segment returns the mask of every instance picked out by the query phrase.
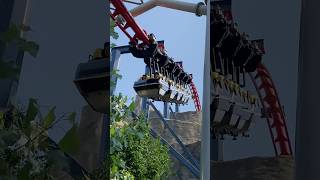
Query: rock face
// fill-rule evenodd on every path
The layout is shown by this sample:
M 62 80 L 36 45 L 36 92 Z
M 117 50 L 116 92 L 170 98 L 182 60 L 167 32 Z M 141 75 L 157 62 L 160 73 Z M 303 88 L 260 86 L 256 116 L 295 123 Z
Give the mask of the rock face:
M 294 161 L 292 157 L 253 157 L 230 161 L 212 162 L 211 172 L 214 176 L 214 180 L 292 180 L 294 176 Z M 197 112 L 186 112 L 182 113 L 177 113 L 171 114 L 170 119 L 167 121 L 170 127 L 171 127 L 196 159 L 200 162 L 201 142 L 200 136 L 201 124 L 200 122 L 201 118 L 201 113 Z M 154 111 L 150 111 L 150 119 L 151 127 L 172 146 L 183 155 L 185 155 L 179 145 L 171 134 L 158 117 Z M 173 163 L 172 174 L 169 179 L 172 180 L 194 180 L 198 179 L 190 173 L 188 169 L 171 155 Z
M 215 180 L 292 180 L 294 175 L 294 161 L 292 157 L 251 157 L 248 158 L 230 161 L 212 162 L 211 171 Z M 79 135 L 81 139 L 81 147 L 79 153 L 73 157 L 85 168 L 90 171 L 96 168 L 99 164 L 100 142 L 102 127 L 102 123 L 103 115 L 95 112 L 88 106 L 83 108 L 79 130 Z M 200 132 L 201 128 L 201 112 L 191 112 L 175 113 L 170 113 L 170 119 L 166 121 L 197 161 L 200 161 L 201 143 L 201 136 Z M 181 154 L 185 156 L 182 149 L 170 132 L 164 125 L 155 112 L 150 110 L 149 117 L 150 123 L 152 128 L 173 147 Z M 197 180 L 198 178 L 191 174 L 187 168 L 172 156 L 171 157 L 173 164 L 171 169 L 172 171 L 169 180 Z M 139 99 L 135 101 L 137 105 L 141 104 L 141 100 Z M 135 111 L 139 113 L 139 107 Z
M 201 118 L 201 112 L 196 112 L 188 111 L 190 112 L 176 113 L 171 113 L 170 118 L 171 119 L 166 121 L 173 130 L 197 161 L 200 161 L 200 132 L 201 126 L 200 122 Z M 173 147 L 181 154 L 185 156 L 182 149 L 170 132 L 164 125 L 160 119 L 154 111 L 150 111 L 149 118 L 152 128 Z M 173 163 L 172 174 L 169 179 L 174 180 L 180 179 L 187 180 L 194 180 L 199 179 L 192 175 L 186 167 L 178 161 L 175 157 L 171 156 Z
M 292 157 L 284 156 L 282 157 L 251 157 L 249 158 L 230 161 L 218 162 L 212 162 L 211 171 L 215 180 L 294 180 L 294 160 Z
M 190 112 L 177 113 L 171 114 L 170 118 L 171 119 L 166 121 L 169 125 L 175 132 L 185 145 L 191 144 L 196 142 L 200 140 L 200 122 L 201 114 L 202 113 L 189 111 Z M 164 125 L 160 119 L 155 112 L 151 111 L 150 112 L 149 118 L 152 128 L 168 141 L 170 144 L 174 144 L 175 146 L 175 140 L 171 134 L 168 129 L 164 128 Z

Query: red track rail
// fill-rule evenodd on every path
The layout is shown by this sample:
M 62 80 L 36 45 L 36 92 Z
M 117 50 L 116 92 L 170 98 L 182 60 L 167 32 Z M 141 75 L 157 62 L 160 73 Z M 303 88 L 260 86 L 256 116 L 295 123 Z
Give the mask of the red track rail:
M 265 111 L 268 125 L 274 148 L 276 156 L 281 155 L 292 155 L 292 150 L 286 124 L 286 120 L 284 114 L 277 92 L 274 84 L 272 80 L 271 75 L 267 69 L 263 64 L 259 64 L 256 71 L 256 75 L 250 74 L 251 79 L 257 91 L 264 110 Z M 260 79 L 260 83 L 258 82 Z
M 192 80 L 191 82 L 188 87 L 189 87 L 190 91 L 192 95 L 192 99 L 194 100 L 194 103 L 196 111 L 199 111 L 197 112 L 201 111 L 201 106 L 200 99 L 195 85 Z M 182 62 L 179 64 L 182 69 L 183 69 L 183 67 Z
M 197 90 L 195 85 L 192 81 L 189 86 L 189 88 L 192 94 L 192 97 L 194 101 L 196 111 L 201 111 L 201 106 L 199 97 L 197 91 Z
M 130 40 L 133 43 L 137 44 L 139 39 L 141 41 L 146 45 L 149 44 L 149 39 L 146 31 L 141 28 L 135 21 L 131 14 L 130 14 L 121 0 L 110 0 L 111 4 L 115 7 L 115 11 L 112 13 L 111 11 L 110 14 L 111 18 L 115 21 L 116 25 L 123 31 Z M 135 34 L 133 36 L 129 34 L 128 29 L 130 27 Z M 120 18 L 123 18 L 125 21 L 123 25 L 120 21 L 119 23 L 119 21 Z M 118 19 L 117 17 L 118 15 Z
M 115 8 L 114 12 L 110 12 L 110 17 L 114 20 L 116 25 L 121 29 L 130 40 L 132 43 L 137 44 L 141 41 L 142 41 L 144 45 L 148 45 L 149 43 L 149 39 L 146 31 L 144 30 L 137 24 L 132 16 L 123 3 L 122 0 L 110 0 L 110 2 Z M 192 81 L 189 86 L 195 105 L 195 107 L 197 111 L 201 111 L 201 106 L 200 101 L 196 87 Z M 134 33 L 136 33 L 132 36 L 128 31 L 128 28 L 131 28 Z M 120 19 L 124 20 L 122 23 Z M 165 47 L 161 47 L 159 48 L 163 48 Z
M 271 75 L 265 66 L 261 62 L 257 67 L 255 74 L 251 73 L 248 73 L 255 87 L 262 105 L 263 109 L 265 113 L 268 125 L 276 156 L 281 155 L 292 155 L 292 150 L 288 133 L 285 116 L 274 84 Z M 224 10 L 224 14 L 227 19 L 232 20 L 231 5 L 231 0 L 226 0 L 222 1 L 215 2 Z

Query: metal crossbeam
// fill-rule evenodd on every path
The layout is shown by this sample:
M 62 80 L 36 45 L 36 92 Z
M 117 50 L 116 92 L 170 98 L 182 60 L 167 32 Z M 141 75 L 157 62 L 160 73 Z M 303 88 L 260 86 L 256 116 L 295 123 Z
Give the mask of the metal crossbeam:
M 169 125 L 165 119 L 159 111 L 154 105 L 152 102 L 148 101 L 148 103 L 154 110 L 160 118 L 164 124 L 167 129 L 168 127 L 168 129 L 170 132 L 174 137 L 178 143 L 182 148 L 185 153 L 186 153 L 187 157 L 193 165 L 194 165 L 198 168 L 200 168 L 200 165 L 198 161 L 197 163 L 197 161 L 188 150 L 177 135 L 175 133 Z
M 151 128 L 150 134 L 151 132 L 151 135 L 155 138 L 159 137 L 162 143 L 167 145 L 169 148 L 169 152 L 175 157 L 184 165 L 190 170 L 190 172 L 198 178 L 200 177 L 200 173 L 199 168 L 196 167 L 188 161 L 178 152 L 164 139 L 161 136 L 157 135 L 157 133 L 153 130 Z
M 143 0 L 139 0 L 139 3 L 138 1 L 128 0 L 124 0 L 124 2 L 134 4 L 136 5 L 140 5 L 144 3 Z

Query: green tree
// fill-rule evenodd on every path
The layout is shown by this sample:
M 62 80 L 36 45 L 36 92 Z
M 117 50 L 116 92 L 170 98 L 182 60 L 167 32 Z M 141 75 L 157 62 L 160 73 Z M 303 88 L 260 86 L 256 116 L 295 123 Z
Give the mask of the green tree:
M 133 102 L 129 105 L 127 105 L 127 97 L 120 95 L 111 97 L 111 106 L 110 139 L 111 143 L 110 150 L 110 155 L 111 163 L 110 170 L 111 178 L 116 179 L 161 179 L 167 177 L 170 165 L 171 164 L 168 147 L 162 144 L 158 138 L 153 138 L 150 133 L 150 126 L 147 122 L 143 113 L 138 116 L 132 116 L 135 107 Z

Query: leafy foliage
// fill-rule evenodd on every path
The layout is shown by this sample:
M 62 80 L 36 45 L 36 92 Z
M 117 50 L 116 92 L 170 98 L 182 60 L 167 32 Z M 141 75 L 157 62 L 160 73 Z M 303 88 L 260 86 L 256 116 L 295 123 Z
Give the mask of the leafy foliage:
M 39 106 L 36 99 L 30 99 L 26 111 L 12 106 L 6 111 L 0 113 L 0 176 L 4 179 L 13 179 L 22 180 L 37 179 L 41 180 L 54 179 L 51 173 L 59 167 L 65 166 L 64 160 L 62 156 L 58 156 L 56 148 L 53 146 L 52 141 L 48 136 L 48 131 L 61 121 L 74 121 L 75 116 L 73 112 L 71 117 L 65 115 L 59 118 L 56 118 L 55 113 L 55 107 L 49 110 L 49 112 L 42 118 L 41 112 L 39 110 Z M 79 141 L 78 137 L 73 134 L 77 127 L 75 123 L 73 126 L 62 139 L 59 144 L 63 144 L 59 147 L 65 152 L 70 152 L 70 148 L 74 153 L 76 150 L 77 146 L 72 147 L 64 145 L 69 143 L 72 145 Z
M 115 40 L 119 38 L 119 35 L 115 30 L 116 25 L 114 21 L 112 21 L 114 20 L 110 18 L 110 24 L 109 29 L 110 27 L 109 31 L 110 33 L 110 37 L 114 39 Z M 112 42 L 110 47 L 112 48 L 116 46 L 117 45 L 113 43 Z
M 39 50 L 39 46 L 36 42 L 32 41 L 29 41 L 25 39 L 20 36 L 20 32 L 24 32 L 31 31 L 31 27 L 30 27 L 26 25 L 16 26 L 18 25 L 11 24 L 6 31 L 1 34 L 0 35 L 0 42 L 2 42 L 7 48 L 9 44 L 15 44 L 18 48 L 19 51 L 30 53 L 29 54 L 34 57 L 38 57 L 37 56 Z M 20 71 L 19 67 L 16 66 L 15 60 L 9 59 L 0 59 L 0 78 L 3 78 L 14 77 L 18 75 Z
M 20 71 L 18 67 L 16 66 L 15 62 L 11 61 L 0 61 L 0 78 L 4 78 L 15 77 Z
M 18 40 L 17 38 L 17 43 L 18 47 L 21 51 L 28 52 L 31 56 L 36 57 L 37 57 L 37 54 L 39 50 L 39 45 L 36 43 L 32 41 L 28 41 L 24 39 L 20 38 Z
M 111 77 L 110 86 L 111 88 L 116 86 L 116 81 L 115 83 L 116 79 L 122 79 L 122 77 L 118 72 L 120 71 L 116 69 L 113 69 L 111 73 Z
M 165 177 L 168 173 L 170 165 L 170 160 L 167 146 L 162 145 L 159 139 L 154 139 L 150 133 L 150 127 L 145 118 L 145 115 L 141 114 L 136 118 L 132 118 L 132 113 L 135 107 L 133 102 L 129 105 L 127 105 L 127 97 L 124 96 L 120 95 L 111 97 L 111 108 L 110 141 L 110 160 L 111 158 L 110 174 L 113 179 L 160 179 Z
M 110 155 L 108 160 L 111 162 L 105 167 L 110 169 L 111 179 L 117 180 L 124 179 L 128 180 L 139 179 L 161 179 L 166 177 L 169 173 L 169 168 L 171 164 L 170 158 L 168 152 L 169 151 L 167 146 L 162 145 L 159 139 L 154 139 L 150 133 L 150 127 L 145 118 L 145 114 L 141 114 L 138 116 L 132 116 L 135 109 L 135 105 L 133 101 L 128 105 L 127 104 L 128 98 L 120 94 L 115 96 L 111 96 L 110 107 L 111 107 L 110 126 Z M 113 70 L 111 74 L 113 80 L 122 78 L 122 76 L 118 74 L 119 70 Z M 110 84 L 114 86 L 115 82 Z
M 110 36 L 114 39 L 118 39 L 119 37 L 119 35 L 115 30 L 116 25 L 114 21 L 112 21 L 114 20 L 110 18 Z
M 25 111 L 17 107 L 12 106 L 7 110 L 0 111 L 0 179 L 4 179 L 29 180 L 29 179 L 42 180 L 53 179 L 58 173 L 63 171 L 74 177 L 82 176 L 86 173 L 84 169 L 66 153 L 75 153 L 79 150 L 80 141 L 77 135 L 77 125 L 75 121 L 76 113 L 66 114 L 58 118 L 55 115 L 55 107 L 51 108 L 44 118 L 39 110 L 39 106 L 36 99 L 30 99 L 27 109 Z M 19 52 L 25 52 L 36 58 L 39 50 L 39 46 L 36 42 L 25 39 L 21 37 L 21 32 L 25 32 L 32 31 L 31 27 L 24 25 L 19 26 L 11 24 L 6 31 L 0 34 L 0 43 L 6 47 L 13 45 L 17 47 Z M 18 79 L 20 69 L 17 65 L 15 59 L 0 59 L 0 79 L 9 78 L 14 78 Z M 48 131 L 53 129 L 54 126 L 63 121 L 69 121 L 72 125 L 72 129 L 71 127 L 57 145 L 48 135 Z
M 19 49 L 20 50 L 29 53 L 31 56 L 36 57 L 39 50 L 39 45 L 33 41 L 29 41 L 21 37 L 20 34 L 21 30 L 23 32 L 30 31 L 31 29 L 30 27 L 25 25 L 19 26 L 18 26 L 14 24 L 10 24 L 10 25 L 6 31 L 4 33 L 0 34 L 0 40 L 7 46 L 11 43 L 16 43 Z
M 59 147 L 64 150 L 64 152 L 68 153 L 73 154 L 77 153 L 77 151 L 80 147 L 80 140 L 78 139 L 77 130 L 77 124 L 74 124 L 70 129 L 65 135 L 59 143 Z

